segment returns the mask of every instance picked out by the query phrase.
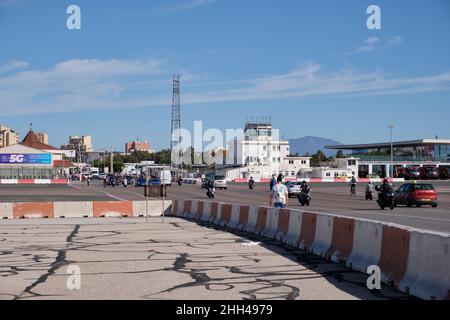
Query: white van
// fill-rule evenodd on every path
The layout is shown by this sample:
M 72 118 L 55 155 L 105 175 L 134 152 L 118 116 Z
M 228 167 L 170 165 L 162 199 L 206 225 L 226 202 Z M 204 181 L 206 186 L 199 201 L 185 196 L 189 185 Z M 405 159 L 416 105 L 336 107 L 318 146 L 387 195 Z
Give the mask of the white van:
M 166 185 L 172 186 L 172 176 L 170 170 L 160 170 L 159 173 L 159 178 L 161 182 L 161 184 Z

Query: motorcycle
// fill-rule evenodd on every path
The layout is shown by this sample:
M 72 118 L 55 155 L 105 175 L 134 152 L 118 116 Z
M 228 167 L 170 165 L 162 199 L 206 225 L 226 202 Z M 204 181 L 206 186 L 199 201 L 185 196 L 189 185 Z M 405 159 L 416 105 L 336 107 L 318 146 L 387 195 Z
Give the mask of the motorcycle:
M 371 202 L 373 199 L 373 191 L 366 191 L 366 197 L 365 195 L 366 201 L 370 200 Z
M 181 177 L 179 180 L 178 178 L 178 185 L 181 186 L 182 186 L 183 179 L 182 181 Z
M 251 181 L 249 183 L 249 188 L 250 190 L 254 189 L 254 183 L 255 182 Z
M 299 196 L 298 199 L 299 203 L 303 206 L 310 206 L 310 203 L 312 199 L 309 191 L 302 191 Z
M 208 188 L 207 191 L 206 195 L 207 195 L 209 199 L 214 199 L 215 195 L 215 188 Z
M 385 194 L 382 194 L 379 186 L 377 186 L 376 189 L 379 195 L 377 202 L 381 209 L 382 210 L 386 209 L 384 208 L 389 208 L 393 211 L 395 207 L 394 194 L 393 192 L 389 192 Z

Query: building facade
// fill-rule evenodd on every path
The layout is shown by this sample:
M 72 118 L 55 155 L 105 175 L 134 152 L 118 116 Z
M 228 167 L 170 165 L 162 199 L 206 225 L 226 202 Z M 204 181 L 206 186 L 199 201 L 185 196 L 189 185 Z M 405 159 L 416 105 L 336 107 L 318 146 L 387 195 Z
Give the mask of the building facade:
M 6 147 L 0 148 L 0 179 L 51 179 L 64 177 L 64 167 L 55 167 L 55 163 L 62 160 L 64 152 L 46 144 L 41 143 L 34 132 L 30 130 L 21 143 L 11 145 Z
M 15 131 L 8 127 L 0 124 L 0 148 L 10 146 L 19 143 L 19 134 Z
M 234 157 L 233 164 L 229 169 L 225 170 L 228 179 L 247 179 L 251 177 L 258 179 L 270 178 L 271 176 L 281 174 L 285 177 L 296 177 L 302 168 L 310 167 L 310 157 L 290 157 L 290 149 L 289 142 L 279 138 L 278 130 L 275 130 L 270 123 L 245 123 L 243 139 L 230 142 L 230 147 L 228 151 L 228 158 L 227 163 L 230 163 L 230 157 Z
M 363 178 L 367 176 L 375 174 L 381 177 L 390 177 L 394 176 L 398 168 L 419 167 L 427 166 L 432 167 L 440 167 L 438 166 L 450 167 L 450 140 L 442 139 L 423 139 L 421 140 L 404 141 L 389 143 L 358 144 L 352 145 L 326 146 L 328 149 L 341 150 L 351 153 L 353 157 L 358 159 L 358 175 Z
M 44 132 L 38 132 L 40 133 L 36 133 L 37 137 L 40 142 L 44 144 L 48 144 L 49 143 L 48 134 Z
M 151 150 L 149 142 L 147 141 L 139 142 L 141 141 L 130 141 L 132 142 L 127 142 L 125 145 L 125 154 L 129 154 L 136 151 L 140 151 L 145 152 L 152 153 L 155 151 Z

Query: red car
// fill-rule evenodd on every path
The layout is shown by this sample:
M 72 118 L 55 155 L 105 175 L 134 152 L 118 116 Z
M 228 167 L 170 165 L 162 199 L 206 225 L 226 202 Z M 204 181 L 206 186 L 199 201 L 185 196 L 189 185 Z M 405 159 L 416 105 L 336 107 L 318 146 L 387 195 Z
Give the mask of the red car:
M 435 209 L 438 205 L 438 196 L 437 192 L 434 187 L 430 184 L 424 184 L 408 183 L 403 185 L 395 192 L 394 199 L 395 205 L 405 205 L 409 207 L 415 205 L 419 207 L 423 205 L 430 205 Z

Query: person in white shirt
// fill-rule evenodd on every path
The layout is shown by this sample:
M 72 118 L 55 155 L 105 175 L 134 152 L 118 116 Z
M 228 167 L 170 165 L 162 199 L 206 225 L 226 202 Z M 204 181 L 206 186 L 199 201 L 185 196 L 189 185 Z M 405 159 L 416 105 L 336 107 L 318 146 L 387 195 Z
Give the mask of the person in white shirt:
M 280 174 L 277 179 L 277 183 L 273 186 L 272 191 L 269 202 L 271 207 L 272 205 L 276 208 L 286 208 L 288 204 L 288 191 L 286 186 L 282 183 L 283 179 L 282 175 Z

